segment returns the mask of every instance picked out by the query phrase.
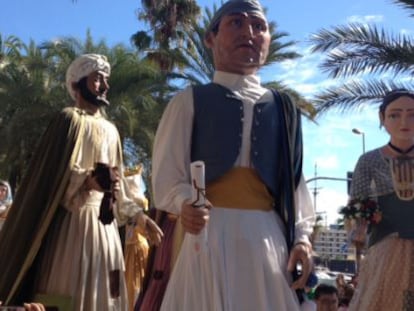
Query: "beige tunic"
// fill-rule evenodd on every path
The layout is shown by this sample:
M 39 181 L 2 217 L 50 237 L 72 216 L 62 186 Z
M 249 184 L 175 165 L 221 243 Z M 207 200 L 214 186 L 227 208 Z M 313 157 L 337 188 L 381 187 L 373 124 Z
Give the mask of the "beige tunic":
M 123 223 L 142 209 L 131 200 L 126 183 L 121 183 L 121 191 L 117 198 L 118 206 L 114 213 L 116 218 L 110 225 L 104 225 L 98 220 L 99 208 L 103 194 L 96 191 L 86 191 L 81 189 L 86 177 L 92 170 L 96 162 L 102 162 L 114 166 L 122 167 L 119 138 L 118 132 L 114 125 L 102 117 L 88 116 L 80 150 L 76 163 L 72 171 L 71 179 L 60 208 L 65 209 L 64 213 L 58 212 L 59 217 L 55 218 L 51 226 L 52 234 L 48 235 L 49 239 L 45 244 L 44 255 L 37 285 L 37 293 L 63 297 L 72 300 L 73 310 L 86 311 L 127 310 L 128 304 L 124 273 L 125 269 L 121 243 L 118 228 L 119 222 Z

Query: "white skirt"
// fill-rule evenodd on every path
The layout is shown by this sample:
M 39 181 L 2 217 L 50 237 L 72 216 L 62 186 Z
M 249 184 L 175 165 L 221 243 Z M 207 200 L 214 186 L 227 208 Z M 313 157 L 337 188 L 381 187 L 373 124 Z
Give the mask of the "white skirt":
M 194 236 L 186 234 L 166 291 L 161 308 L 164 311 L 252 311 L 291 311 L 300 310 L 299 304 L 294 291 L 290 288 L 291 278 L 287 270 L 288 253 L 281 220 L 274 211 L 262 211 L 214 207 L 210 213 L 210 219 L 207 230 L 208 240 L 206 249 L 196 250 Z
M 76 212 L 67 212 L 60 221 L 53 224 L 54 231 L 48 235 L 51 239 L 47 245 L 46 251 L 39 274 L 39 283 L 37 287 L 37 294 L 56 295 L 71 298 L 74 310 L 91 311 L 128 311 L 127 293 L 125 281 L 125 269 L 121 242 L 116 220 L 107 225 L 102 224 L 98 219 L 100 202 L 102 195 L 93 191 L 87 203 Z M 115 298 L 111 293 L 111 270 L 119 280 L 119 294 Z
M 369 248 L 368 252 L 362 263 L 358 278 L 358 284 L 349 307 L 350 311 L 357 311 L 361 310 L 366 311 L 393 311 L 414 310 L 414 286 L 413 282 L 414 278 L 414 240 L 404 239 L 398 238 L 397 234 L 391 234 Z

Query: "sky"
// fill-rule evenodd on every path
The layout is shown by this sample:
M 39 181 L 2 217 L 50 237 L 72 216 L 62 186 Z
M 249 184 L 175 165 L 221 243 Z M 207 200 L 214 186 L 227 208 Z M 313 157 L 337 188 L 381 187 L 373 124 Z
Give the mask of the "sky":
M 341 1 L 319 0 L 292 0 L 288 1 L 262 0 L 262 5 L 267 8 L 268 19 L 277 23 L 280 31 L 289 33 L 288 39 L 297 42 L 294 49 L 304 56 L 300 59 L 274 65 L 263 71 L 261 75 L 263 81 L 279 80 L 310 99 L 312 94 L 333 83 L 318 67 L 323 55 L 310 54 L 307 39 L 318 30 L 357 21 L 364 23 L 375 24 L 394 34 L 402 33 L 413 34 L 412 21 L 407 12 L 389 0 L 353 0 Z M 10 35 L 16 36 L 28 44 L 30 39 L 39 44 L 43 42 L 63 37 L 76 37 L 84 40 L 88 28 L 94 40 L 104 40 L 111 46 L 120 43 L 130 46 L 130 38 L 136 31 L 148 28 L 136 19 L 142 1 L 118 0 L 78 0 L 74 3 L 70 0 L 18 0 L 10 1 L 2 0 L 0 15 L 0 33 L 4 38 Z M 305 181 L 316 177 L 323 177 L 345 179 L 348 171 L 352 171 L 361 153 L 386 144 L 389 136 L 380 128 L 376 107 L 365 106 L 359 110 L 343 113 L 335 111 L 324 114 L 314 122 L 304 121 L 303 129 L 304 139 L 304 171 Z M 319 179 L 308 184 L 316 210 L 324 216 L 327 224 L 334 223 L 338 217 L 337 211 L 340 206 L 346 204 L 347 196 L 347 183 L 342 180 Z M 197 3 L 202 7 L 212 7 L 213 3 L 220 4 L 219 0 L 202 0 Z M 353 127 L 358 129 L 365 134 L 356 134 L 352 132 Z

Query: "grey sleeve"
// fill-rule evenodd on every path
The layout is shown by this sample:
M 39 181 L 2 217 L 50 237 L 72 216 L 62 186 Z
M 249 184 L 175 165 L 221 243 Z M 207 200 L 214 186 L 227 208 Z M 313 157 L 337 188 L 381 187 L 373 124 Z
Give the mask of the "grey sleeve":
M 355 167 L 352 178 L 351 185 L 351 189 L 350 194 L 351 198 L 365 198 L 371 195 L 371 183 L 373 179 L 371 166 L 371 162 L 366 155 L 362 155 L 359 159 Z

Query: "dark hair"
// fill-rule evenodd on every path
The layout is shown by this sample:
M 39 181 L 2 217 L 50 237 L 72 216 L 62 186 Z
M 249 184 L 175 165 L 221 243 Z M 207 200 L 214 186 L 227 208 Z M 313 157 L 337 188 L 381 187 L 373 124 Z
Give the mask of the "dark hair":
M 324 284 L 322 283 L 317 286 L 315 290 L 315 300 L 316 300 L 321 296 L 325 294 L 329 294 L 328 295 L 332 294 L 336 294 L 337 297 L 338 295 L 338 291 L 336 287 L 332 285 Z
M 220 22 L 222 21 L 219 21 L 211 30 L 211 32 L 215 35 L 217 35 L 219 28 Z
M 348 306 L 353 296 L 355 290 L 353 285 L 351 284 L 346 284 L 343 288 L 344 291 L 342 297 L 339 297 L 339 305 L 346 306 Z
M 401 97 L 405 96 L 414 99 L 414 92 L 403 88 L 399 88 L 401 89 L 395 89 L 390 91 L 386 93 L 384 97 L 381 105 L 379 106 L 379 110 L 382 115 L 384 115 L 387 106 L 394 101 Z

